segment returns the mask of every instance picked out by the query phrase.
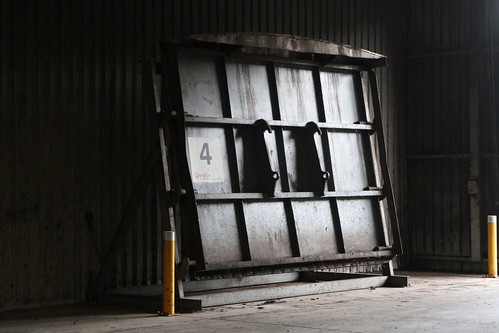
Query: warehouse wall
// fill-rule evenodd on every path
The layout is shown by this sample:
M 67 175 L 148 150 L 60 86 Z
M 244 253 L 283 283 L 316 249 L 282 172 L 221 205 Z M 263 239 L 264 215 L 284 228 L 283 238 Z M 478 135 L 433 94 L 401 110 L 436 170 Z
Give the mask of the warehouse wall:
M 497 127 L 498 115 L 494 100 L 494 65 L 499 59 L 493 45 L 497 45 L 499 34 L 499 2 L 488 0 L 475 1 L 467 0 L 412 0 L 406 6 L 407 20 L 407 94 L 407 119 L 408 231 L 409 237 L 407 246 L 411 265 L 417 267 L 485 272 L 487 219 L 486 214 L 498 213 L 497 206 L 494 202 L 497 197 L 497 151 Z
M 95 275 L 146 158 L 150 145 L 150 137 L 142 94 L 141 61 L 158 55 L 158 40 L 198 33 L 237 31 L 283 33 L 326 39 L 372 50 L 389 56 L 390 68 L 380 70 L 379 77 L 390 162 L 399 207 L 403 208 L 404 120 L 402 109 L 401 54 L 403 50 L 401 9 L 393 1 L 383 0 L 314 0 L 265 0 L 241 1 L 219 0 L 160 1 L 146 0 L 108 1 L 61 0 L 57 1 L 4 0 L 0 5 L 0 155 L 0 311 L 6 310 L 85 301 L 85 295 Z M 161 222 L 157 202 L 156 187 L 152 185 L 136 217 L 136 222 L 109 284 L 116 286 L 155 284 L 161 279 L 159 260 Z

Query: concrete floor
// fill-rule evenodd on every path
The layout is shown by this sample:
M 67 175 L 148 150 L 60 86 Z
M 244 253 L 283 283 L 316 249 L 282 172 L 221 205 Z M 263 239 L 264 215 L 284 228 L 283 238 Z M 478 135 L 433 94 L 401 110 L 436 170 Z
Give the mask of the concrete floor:
M 499 279 L 488 279 L 478 275 L 461 275 L 437 273 L 403 272 L 411 277 L 410 282 L 411 286 L 406 288 L 381 288 L 334 293 L 265 302 L 260 302 L 211 308 L 198 313 L 182 314 L 171 317 L 162 317 L 136 309 L 128 309 L 106 306 L 82 306 L 58 307 L 18 312 L 0 313 L 0 332 L 219 332 L 309 332 L 313 333 L 334 332 L 497 332 L 499 325 Z

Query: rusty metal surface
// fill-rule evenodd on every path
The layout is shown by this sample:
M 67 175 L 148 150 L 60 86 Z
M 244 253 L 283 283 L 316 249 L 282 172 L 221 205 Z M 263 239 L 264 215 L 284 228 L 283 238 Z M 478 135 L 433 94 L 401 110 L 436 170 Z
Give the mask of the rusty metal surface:
M 192 40 L 164 45 L 164 79 L 177 89 L 163 91 L 170 105 L 175 105 L 175 110 L 171 110 L 171 127 L 179 131 L 173 138 L 179 169 L 170 177 L 181 179 L 181 186 L 188 192 L 180 203 L 182 213 L 177 220 L 182 245 L 181 257 L 197 262 L 188 273 L 194 278 L 203 278 L 215 271 L 217 275 L 243 274 L 250 275 L 264 271 L 289 271 L 305 269 L 311 265 L 330 267 L 350 261 L 388 260 L 400 252 L 399 234 L 391 229 L 398 226 L 393 204 L 387 205 L 381 201 L 393 200 L 386 164 L 381 162 L 379 151 L 384 151 L 383 141 L 371 139 L 374 135 L 382 135 L 380 118 L 377 125 L 367 121 L 373 119 L 364 97 L 377 93 L 376 87 L 362 82 L 362 76 L 370 78 L 360 57 L 372 59 L 373 53 L 344 47 L 351 53 L 341 51 L 343 47 L 334 44 L 283 36 L 261 35 L 227 35 L 193 37 L 200 42 L 193 46 Z M 254 49 L 250 52 L 246 47 L 266 47 L 310 53 L 348 56 L 348 60 L 330 58 L 326 66 L 323 61 L 301 61 L 289 56 L 278 58 L 274 52 L 262 61 L 262 52 Z M 243 45 L 242 49 L 222 48 L 219 44 Z M 367 98 L 375 104 L 378 98 Z
M 293 53 L 312 54 L 320 61 L 325 62 L 333 61 L 337 63 L 356 64 L 369 64 L 371 67 L 386 66 L 386 57 L 382 55 L 362 49 L 352 47 L 348 45 L 337 44 L 330 41 L 313 39 L 290 35 L 242 33 L 227 34 L 208 34 L 191 36 L 189 40 L 196 45 L 200 45 L 219 48 L 225 47 L 230 50 L 236 50 L 243 53 L 252 53 L 274 55 L 282 55 L 289 56 Z

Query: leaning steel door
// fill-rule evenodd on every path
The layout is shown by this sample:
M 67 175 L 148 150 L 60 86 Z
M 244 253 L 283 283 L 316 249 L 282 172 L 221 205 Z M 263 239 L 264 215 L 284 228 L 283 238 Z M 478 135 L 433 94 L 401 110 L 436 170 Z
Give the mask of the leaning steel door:
M 175 225 L 180 235 L 180 258 L 192 264 L 190 275 L 199 276 L 302 270 L 315 267 L 328 268 L 351 262 L 388 261 L 401 251 L 400 241 L 392 191 L 387 169 L 376 81 L 372 68 L 384 62 L 384 57 L 360 50 L 352 50 L 330 43 L 293 39 L 285 36 L 251 35 L 211 35 L 192 38 L 186 42 L 165 44 L 163 50 L 163 106 L 171 130 L 170 180 L 174 191 L 180 194 Z

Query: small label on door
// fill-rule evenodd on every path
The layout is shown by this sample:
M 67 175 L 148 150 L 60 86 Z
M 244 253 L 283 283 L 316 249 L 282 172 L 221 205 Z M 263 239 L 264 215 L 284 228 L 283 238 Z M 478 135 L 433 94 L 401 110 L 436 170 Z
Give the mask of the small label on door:
M 220 138 L 210 138 L 188 137 L 189 154 L 191 171 L 191 175 L 193 182 L 223 182 L 224 180 L 222 160 L 220 145 Z

